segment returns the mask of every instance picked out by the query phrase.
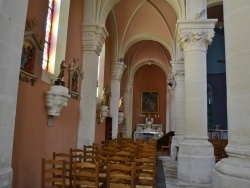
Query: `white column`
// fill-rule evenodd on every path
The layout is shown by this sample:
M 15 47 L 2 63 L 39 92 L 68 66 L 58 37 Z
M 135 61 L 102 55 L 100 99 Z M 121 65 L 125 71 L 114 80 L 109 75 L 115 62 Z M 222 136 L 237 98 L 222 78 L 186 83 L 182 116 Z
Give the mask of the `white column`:
M 173 138 L 172 137 L 171 152 L 171 158 L 174 159 L 176 158 L 177 147 L 179 147 L 181 142 L 183 141 L 185 121 L 185 116 L 184 112 L 185 104 L 185 82 L 184 84 L 185 79 L 184 66 L 184 62 L 182 61 L 178 61 L 174 62 L 171 62 L 172 68 L 172 73 L 175 79 L 175 84 L 176 82 L 175 89 L 175 106 L 176 104 L 175 111 L 175 134 Z
M 250 120 L 250 75 L 249 77 L 250 63 L 249 61 L 250 57 L 250 28 L 248 19 L 249 17 L 250 5 L 250 1 L 246 0 L 241 0 L 237 1 L 223 1 L 224 13 L 225 39 L 226 59 L 227 89 L 228 125 L 228 146 L 226 147 L 226 151 L 229 157 L 223 159 L 217 163 L 212 175 L 213 183 L 213 187 L 220 188 L 232 188 L 239 187 L 246 188 L 250 187 L 250 128 L 249 124 Z
M 124 81 L 123 96 L 124 94 L 124 113 L 125 121 L 123 129 L 123 135 L 124 137 L 131 138 L 132 136 L 132 123 L 130 123 L 132 120 L 132 113 L 130 113 L 131 102 L 130 98 L 131 94 L 131 89 L 133 85 L 133 82 L 128 80 L 126 81 Z M 129 125 L 131 126 L 128 126 Z
M 210 44 L 214 35 L 214 31 L 213 31 L 216 20 L 211 20 L 203 19 L 205 20 L 182 21 L 178 21 L 179 31 L 179 38 L 180 46 L 184 51 L 185 77 L 185 121 L 184 140 L 180 145 L 178 155 L 178 179 L 191 184 L 211 184 L 212 182 L 211 174 L 215 164 L 213 147 L 209 141 L 208 143 L 207 130 L 207 99 L 206 92 L 207 88 L 206 71 L 206 53 L 208 44 Z
M 175 107 L 176 109 L 175 100 L 175 80 L 173 79 L 171 79 L 174 83 L 170 88 L 168 84 L 169 101 L 169 120 L 170 118 L 169 123 L 170 123 L 169 130 L 171 131 L 175 131 L 175 125 L 176 127 L 175 118 L 176 112 Z
M 118 130 L 118 113 L 119 109 L 120 91 L 120 82 L 123 72 L 126 67 L 126 65 L 122 62 L 111 62 L 111 89 L 110 108 L 110 115 L 112 118 L 112 139 L 113 139 L 117 138 Z
M 96 113 L 96 103 L 97 105 L 96 96 L 97 89 L 96 81 L 97 83 L 98 63 L 98 56 L 99 56 L 107 34 L 107 30 L 103 27 L 99 27 L 95 25 L 83 25 L 83 64 L 84 78 L 82 82 L 81 90 L 80 113 L 79 123 L 78 138 L 78 147 L 82 147 L 84 145 L 88 145 L 92 144 L 95 140 L 95 135 Z
M 28 0 L 14 0 L 10 1 L 0 1 L 0 69 L 0 188 L 12 188 L 12 158 L 15 122 L 16 112 L 16 108 L 18 84 L 20 68 L 20 64 L 25 23 L 28 4 Z

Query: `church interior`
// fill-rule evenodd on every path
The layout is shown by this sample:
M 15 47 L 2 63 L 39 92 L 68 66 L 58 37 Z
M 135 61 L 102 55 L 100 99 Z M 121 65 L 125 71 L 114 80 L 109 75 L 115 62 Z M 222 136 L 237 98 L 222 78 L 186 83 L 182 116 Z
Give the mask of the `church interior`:
M 155 172 L 156 168 L 148 167 L 152 172 L 152 182 L 137 186 L 141 180 L 139 176 L 139 156 L 146 155 L 155 158 L 151 161 L 154 167 L 157 156 L 165 156 L 170 164 L 176 164 L 176 177 L 181 187 L 245 188 L 250 187 L 250 101 L 249 52 L 250 48 L 249 21 L 250 1 L 245 0 L 72 0 L 0 0 L 0 162 L 0 188 L 30 188 L 45 187 L 44 167 L 47 159 L 55 159 L 56 152 L 68 154 L 72 173 L 66 170 L 67 163 L 61 163 L 65 168 L 62 176 L 66 179 L 69 172 L 70 185 L 60 184 L 60 187 L 71 187 L 76 184 L 75 176 L 81 171 L 71 157 L 74 149 L 82 149 L 84 158 L 87 146 L 95 148 L 96 154 L 109 150 L 111 145 L 128 151 L 133 154 L 133 160 L 130 164 L 131 171 L 130 187 L 156 187 Z M 99 187 L 117 187 L 112 176 L 112 161 L 110 150 L 104 178 L 98 176 Z M 102 157 L 98 158 L 98 165 L 102 165 Z M 165 173 L 169 169 L 163 166 Z

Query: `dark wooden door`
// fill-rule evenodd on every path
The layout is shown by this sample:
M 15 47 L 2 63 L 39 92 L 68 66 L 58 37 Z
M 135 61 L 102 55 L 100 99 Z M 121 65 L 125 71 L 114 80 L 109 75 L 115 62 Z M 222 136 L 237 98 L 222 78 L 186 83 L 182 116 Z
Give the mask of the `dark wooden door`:
M 105 140 L 111 140 L 112 138 L 112 117 L 106 117 L 106 121 L 105 134 Z

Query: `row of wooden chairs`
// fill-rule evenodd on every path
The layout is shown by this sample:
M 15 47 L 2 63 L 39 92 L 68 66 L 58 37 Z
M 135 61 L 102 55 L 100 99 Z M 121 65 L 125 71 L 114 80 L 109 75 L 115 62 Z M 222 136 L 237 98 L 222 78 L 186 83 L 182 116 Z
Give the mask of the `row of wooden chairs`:
M 217 162 L 224 158 L 226 158 L 229 156 L 226 153 L 225 149 L 226 145 L 227 147 L 228 141 L 227 139 L 209 139 L 209 142 L 211 142 L 214 148 L 214 154 L 216 163 Z
M 94 144 L 90 146 L 84 146 L 83 149 L 70 149 L 70 154 L 60 153 L 53 153 L 53 160 L 48 160 L 42 159 L 42 188 L 46 187 L 45 182 L 50 182 L 53 187 L 80 187 L 84 184 L 84 187 L 108 187 L 112 188 L 127 187 L 134 187 L 138 188 L 145 187 L 155 187 L 156 159 L 156 142 L 150 141 L 148 143 L 138 142 L 134 143 L 130 140 L 115 140 L 109 141 L 101 145 Z M 45 174 L 51 173 L 50 177 Z M 47 164 L 51 167 L 46 168 Z

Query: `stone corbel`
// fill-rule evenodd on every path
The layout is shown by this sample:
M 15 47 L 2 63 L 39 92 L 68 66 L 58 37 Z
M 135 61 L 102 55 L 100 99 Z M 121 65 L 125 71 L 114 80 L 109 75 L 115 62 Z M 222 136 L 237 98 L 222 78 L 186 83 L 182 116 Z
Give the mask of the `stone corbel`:
M 98 123 L 102 123 L 107 116 L 109 111 L 108 108 L 108 106 L 104 105 L 100 105 L 99 107 L 98 105 L 97 112 L 97 119 Z
M 122 112 L 118 112 L 118 124 L 121 124 L 123 122 L 124 118 L 124 113 Z
M 47 109 L 47 115 L 52 116 L 60 116 L 60 112 L 63 108 L 67 106 L 68 99 L 70 98 L 70 95 L 68 95 L 68 88 L 67 88 L 63 86 L 57 85 L 52 85 L 54 86 L 50 86 L 50 90 L 45 93 L 45 105 Z

